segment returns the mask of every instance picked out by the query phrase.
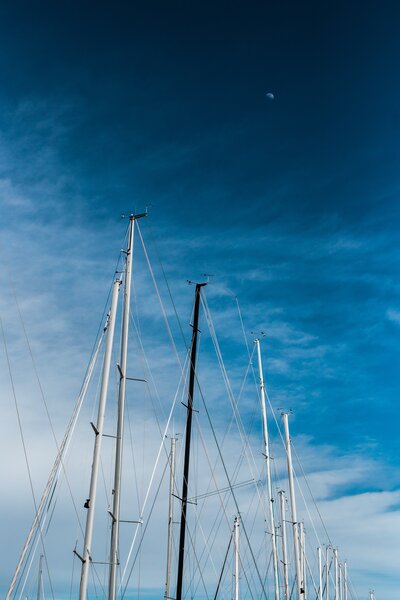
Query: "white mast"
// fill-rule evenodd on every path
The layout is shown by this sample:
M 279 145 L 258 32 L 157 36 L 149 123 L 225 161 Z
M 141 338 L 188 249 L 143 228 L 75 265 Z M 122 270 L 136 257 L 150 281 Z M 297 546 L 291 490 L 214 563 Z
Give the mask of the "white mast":
M 39 564 L 38 583 L 37 596 L 37 600 L 39 600 L 41 599 L 42 589 L 42 566 L 43 554 L 41 554 L 39 558 Z
M 337 548 L 333 548 L 334 562 L 334 573 L 335 589 L 334 600 L 339 600 L 338 588 L 339 584 L 339 579 L 338 558 L 338 553 Z
M 282 413 L 283 420 L 284 424 L 286 445 L 287 462 L 290 494 L 293 530 L 294 550 L 296 575 L 297 597 L 298 600 L 304 600 L 304 592 L 301 578 L 300 559 L 299 547 L 298 528 L 294 483 L 291 450 L 291 445 L 289 432 L 288 415 L 287 413 Z
M 239 536 L 240 516 L 236 516 L 234 522 L 234 600 L 239 600 Z
M 375 600 L 374 592 L 372 589 L 370 592 L 370 600 Z
M 119 541 L 120 507 L 121 481 L 124 425 L 126 385 L 126 376 L 129 326 L 132 267 L 132 260 L 134 233 L 135 220 L 147 215 L 147 213 L 137 215 L 130 214 L 130 222 L 126 255 L 125 277 L 123 311 L 121 341 L 121 355 L 119 368 L 120 378 L 118 400 L 118 412 L 115 465 L 114 478 L 112 520 L 111 529 L 110 562 L 108 600 L 115 600 L 116 596 L 117 576 L 117 568 L 119 564 Z
M 339 567 L 339 599 L 342 600 L 343 600 L 343 586 L 342 569 L 342 565 L 340 562 Z
M 347 571 L 347 563 L 348 562 L 344 561 L 344 600 L 348 600 L 348 588 Z
M 305 544 L 305 540 L 304 523 L 302 520 L 299 524 L 300 547 L 300 562 L 301 576 L 303 584 L 304 595 L 306 598 L 306 579 L 305 575 L 306 571 Z
M 172 548 L 172 539 L 173 517 L 173 501 L 175 469 L 175 458 L 176 438 L 171 436 L 171 445 L 169 461 L 170 465 L 169 499 L 168 528 L 167 560 L 166 574 L 165 595 L 166 600 L 170 600 L 170 580 L 171 570 Z
M 325 595 L 325 599 L 328 600 L 329 600 L 329 562 L 330 560 L 329 555 L 329 551 L 330 547 L 328 544 L 326 547 L 326 578 Z
M 89 495 L 85 505 L 87 509 L 86 525 L 82 561 L 79 600 L 86 600 L 87 594 L 88 581 L 91 558 L 91 551 L 96 495 L 104 424 L 105 412 L 108 389 L 110 368 L 115 326 L 116 315 L 118 296 L 121 282 L 119 278 L 114 281 L 113 287 L 111 307 L 109 315 L 107 338 L 103 366 L 100 395 L 96 428 L 93 426 L 95 433 L 95 438 Z
M 270 462 L 269 440 L 266 409 L 265 394 L 265 387 L 263 375 L 262 363 L 260 345 L 260 340 L 256 338 L 255 342 L 257 349 L 260 386 L 261 402 L 263 429 L 266 464 L 267 484 L 267 489 L 269 510 L 273 561 L 274 579 L 275 600 L 279 600 L 278 560 L 277 551 L 276 533 L 273 506 L 274 501 L 272 493 L 272 488 Z
M 285 511 L 286 513 L 285 500 L 285 493 L 282 489 L 279 492 L 280 501 L 281 519 L 282 545 L 282 557 L 284 580 L 284 594 L 285 600 L 289 600 L 289 589 L 288 568 L 287 551 L 286 528 L 286 518 Z
M 318 600 L 322 600 L 322 591 L 323 587 L 322 578 L 322 549 L 323 548 L 319 547 L 317 548 L 318 558 L 319 579 L 319 581 Z

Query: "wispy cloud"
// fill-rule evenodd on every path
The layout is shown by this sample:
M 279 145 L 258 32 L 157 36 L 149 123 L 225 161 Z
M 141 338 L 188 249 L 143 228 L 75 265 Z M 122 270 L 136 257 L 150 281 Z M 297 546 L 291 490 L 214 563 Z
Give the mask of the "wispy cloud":
M 387 309 L 386 314 L 388 320 L 396 324 L 399 324 L 400 322 L 400 311 L 392 309 Z

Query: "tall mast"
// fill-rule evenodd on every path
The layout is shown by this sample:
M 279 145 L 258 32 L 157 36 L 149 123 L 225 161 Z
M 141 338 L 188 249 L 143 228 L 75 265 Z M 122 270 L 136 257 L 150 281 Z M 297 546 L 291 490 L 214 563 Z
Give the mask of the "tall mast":
M 118 293 L 121 285 L 121 281 L 118 277 L 114 282 L 113 286 L 111 306 L 108 319 L 108 324 L 107 337 L 103 365 L 100 395 L 96 428 L 92 425 L 95 435 L 95 440 L 93 454 L 93 459 L 89 492 L 89 496 L 85 503 L 87 510 L 84 546 L 82 557 L 81 576 L 80 583 L 79 600 L 86 600 L 89 574 L 89 570 L 91 559 L 91 551 L 97 487 L 104 423 L 106 403 L 108 390 L 110 369 L 114 335 L 118 297 Z
M 42 568 L 43 554 L 41 554 L 39 558 L 39 566 L 38 581 L 37 596 L 37 600 L 39 600 L 41 599 L 42 589 Z
M 330 547 L 328 544 L 326 547 L 326 576 L 325 595 L 325 599 L 328 600 L 329 600 L 329 561 L 330 563 L 329 552 Z
M 234 600 L 239 600 L 239 536 L 240 516 L 236 516 L 234 522 Z
M 299 524 L 300 549 L 300 561 L 301 579 L 303 583 L 304 596 L 306 597 L 306 593 L 305 570 L 305 540 L 304 527 L 304 523 L 302 520 Z
M 274 501 L 272 493 L 272 488 L 270 462 L 269 440 L 268 431 L 266 407 L 265 396 L 265 387 L 263 373 L 261 354 L 260 343 L 259 339 L 256 339 L 255 342 L 257 350 L 261 401 L 262 417 L 266 466 L 268 504 L 270 521 L 273 563 L 275 600 L 279 600 L 278 561 L 275 522 L 273 505 Z
M 307 587 L 307 567 L 306 544 L 306 533 L 304 527 L 304 521 L 301 521 L 300 526 L 301 560 L 301 575 L 303 583 L 303 590 L 304 598 L 308 598 Z
M 291 444 L 289 432 L 288 415 L 287 413 L 282 413 L 283 418 L 285 433 L 286 447 L 288 474 L 291 504 L 291 509 L 293 529 L 294 552 L 295 558 L 296 577 L 297 595 L 298 600 L 304 600 L 304 591 L 301 576 L 300 561 L 299 544 L 298 527 L 294 484 L 291 449 Z
M 323 587 L 322 580 L 322 548 L 318 547 L 317 551 L 318 555 L 318 565 L 319 579 L 318 596 L 318 600 L 322 600 L 322 591 Z
M 348 587 L 347 570 L 347 563 L 348 562 L 344 561 L 344 600 L 348 600 Z
M 121 342 L 121 355 L 119 368 L 120 380 L 119 384 L 116 447 L 114 478 L 111 532 L 109 585 L 108 594 L 108 600 L 115 600 L 116 596 L 117 578 L 117 568 L 119 564 L 119 536 L 120 514 L 121 478 L 122 468 L 123 440 L 124 427 L 126 382 L 126 376 L 130 307 L 132 268 L 132 260 L 135 220 L 147 215 L 147 213 L 144 213 L 135 215 L 131 214 L 129 218 L 130 219 L 126 257 L 122 323 Z
M 338 588 L 339 584 L 338 560 L 338 553 L 337 548 L 333 548 L 334 564 L 334 577 L 335 587 L 334 600 L 339 600 Z
M 168 526 L 167 562 L 166 573 L 165 596 L 166 600 L 170 600 L 170 581 L 171 569 L 172 547 L 173 510 L 174 487 L 175 471 L 175 460 L 176 438 L 171 436 L 171 446 L 169 459 L 170 467 L 169 497 Z
M 190 448 L 192 421 L 194 387 L 196 375 L 196 360 L 198 329 L 199 311 L 201 292 L 201 288 L 207 284 L 201 284 L 197 283 L 195 289 L 195 296 L 193 326 L 190 362 L 190 371 L 188 395 L 186 426 L 185 448 L 184 457 L 184 468 L 181 503 L 181 516 L 180 529 L 179 552 L 176 591 L 176 600 L 182 600 L 183 567 L 184 563 L 185 544 L 186 522 L 188 485 L 190 458 Z
M 284 594 L 285 600 L 289 600 L 289 588 L 288 569 L 287 548 L 286 531 L 285 498 L 285 493 L 282 489 L 279 492 L 280 501 L 281 517 L 282 546 L 282 557 L 284 580 Z

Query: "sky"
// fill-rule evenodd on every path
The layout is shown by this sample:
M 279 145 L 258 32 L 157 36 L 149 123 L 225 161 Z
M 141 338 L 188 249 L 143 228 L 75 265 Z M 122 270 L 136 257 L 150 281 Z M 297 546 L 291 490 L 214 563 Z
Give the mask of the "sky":
M 29 395 L 36 384 L 17 307 L 22 313 L 35 361 L 59 436 L 69 416 L 99 324 L 126 224 L 119 215 L 148 208 L 149 216 L 141 226 L 156 266 L 160 255 L 183 326 L 189 324 L 193 290 L 186 282 L 211 274 L 207 295 L 236 390 L 246 367 L 246 350 L 236 304 L 238 298 L 248 345 L 262 330 L 265 374 L 273 406 L 292 410 L 293 435 L 301 450 L 327 522 L 355 568 L 354 580 L 359 600 L 375 589 L 377 600 L 398 598 L 399 579 L 392 575 L 400 531 L 399 498 L 398 342 L 400 330 L 399 245 L 399 176 L 400 90 L 397 74 L 400 50 L 398 39 L 399 8 L 396 2 L 257 2 L 171 3 L 103 2 L 33 3 L 4 1 L 0 8 L 0 95 L 1 315 L 27 424 L 32 437 L 29 447 L 38 490 L 50 466 L 51 452 L 35 440 L 45 415 Z M 21 502 L 28 493 L 12 397 L 3 350 L 1 362 L 5 409 L 2 438 L 6 448 L 19 444 L 14 464 L 2 466 L 7 483 L 1 514 L 17 514 L 18 536 L 1 578 L 8 581 L 31 516 L 28 507 L 15 501 L 11 486 L 16 482 Z M 160 375 L 171 366 L 156 347 L 155 299 L 142 318 L 153 323 L 149 343 L 157 356 Z M 211 341 L 205 343 L 204 373 L 213 373 Z M 152 282 L 138 276 L 138 293 L 145 301 Z M 250 423 L 251 408 L 244 404 L 244 425 Z M 3 536 L 9 532 L 9 518 L 3 520 Z M 209 396 L 223 395 L 222 383 Z M 355 513 L 354 534 L 348 532 Z M 381 560 L 374 564 L 378 547 Z

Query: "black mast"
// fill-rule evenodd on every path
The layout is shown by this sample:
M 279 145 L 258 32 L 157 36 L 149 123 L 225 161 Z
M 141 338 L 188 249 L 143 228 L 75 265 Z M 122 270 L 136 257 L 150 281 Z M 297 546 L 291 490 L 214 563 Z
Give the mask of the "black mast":
M 182 485 L 180 534 L 176 594 L 176 600 L 182 600 L 183 565 L 184 561 L 186 523 L 187 500 L 190 454 L 190 446 L 192 422 L 193 402 L 194 385 L 196 376 L 195 372 L 198 326 L 201 288 L 207 284 L 198 282 L 195 289 L 195 299 L 190 363 L 190 373 L 188 395 L 186 429 L 184 464 L 183 487 Z

